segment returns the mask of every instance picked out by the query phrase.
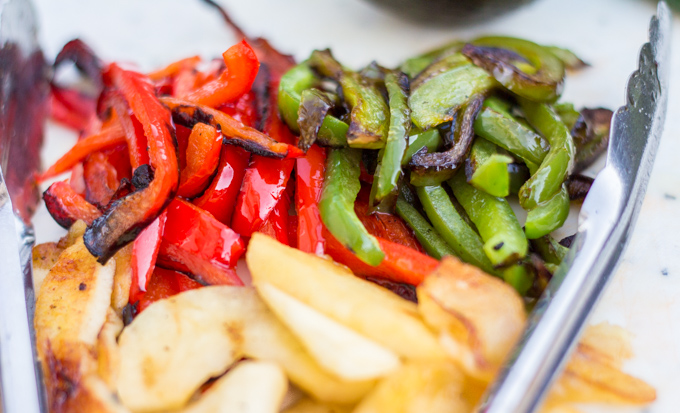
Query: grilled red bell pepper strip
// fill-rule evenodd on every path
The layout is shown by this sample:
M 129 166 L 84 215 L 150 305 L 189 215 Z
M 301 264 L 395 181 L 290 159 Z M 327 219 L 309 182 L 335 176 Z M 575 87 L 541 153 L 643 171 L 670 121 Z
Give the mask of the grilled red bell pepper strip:
M 161 69 L 152 72 L 147 75 L 152 81 L 159 81 L 165 78 L 171 77 L 175 76 L 184 70 L 188 68 L 195 68 L 198 63 L 200 63 L 201 59 L 199 56 L 191 56 L 193 57 L 184 58 L 177 61 L 171 63 L 165 67 Z
M 286 190 L 260 229 L 261 232 L 275 239 L 285 245 L 290 245 L 289 234 L 289 219 L 290 197 Z
M 177 195 L 187 198 L 191 198 L 201 193 L 209 183 L 210 179 L 219 165 L 220 152 L 222 145 L 222 136 L 216 129 L 209 125 L 197 123 L 192 130 L 188 140 L 188 146 L 186 152 L 186 167 L 182 169 L 180 177 L 180 183 Z
M 100 132 L 80 139 L 69 151 L 58 160 L 38 178 L 39 182 L 49 179 L 62 173 L 66 172 L 78 163 L 85 159 L 91 153 L 126 142 L 124 132 L 118 120 L 114 122 L 109 122 L 105 124 Z
M 138 235 L 133 244 L 131 263 L 132 273 L 129 297 L 129 302 L 134 303 L 140 300 L 144 294 L 152 277 L 160 247 L 162 237 L 167 219 L 167 215 L 165 212 L 160 215 Z
M 250 89 L 259 69 L 259 62 L 253 50 L 247 42 L 244 40 L 239 43 L 231 47 L 222 54 L 226 65 L 226 70 L 215 80 L 209 82 L 185 96 L 186 100 L 212 107 L 216 107 L 220 105 L 233 100 L 246 93 Z
M 60 181 L 52 184 L 43 194 L 43 198 L 48 211 L 58 224 L 65 228 L 69 228 L 76 220 L 84 220 L 89 226 L 97 218 L 101 216 L 101 213 L 97 207 L 89 203 L 81 196 L 75 192 L 68 182 L 64 181 Z
M 178 124 L 192 128 L 197 123 L 207 123 L 221 131 L 225 139 L 224 143 L 242 147 L 250 152 L 267 157 L 278 158 L 295 158 L 305 155 L 300 149 L 292 145 L 277 142 L 265 134 L 243 124 L 223 112 L 201 105 L 197 105 L 187 101 L 169 97 L 163 97 L 159 100 L 172 111 L 174 121 Z
M 259 229 L 275 208 L 285 190 L 295 162 L 291 159 L 278 160 L 259 156 L 254 156 L 249 167 L 246 171 L 232 221 L 232 229 L 245 236 L 249 236 Z M 276 104 L 279 77 L 275 74 L 268 79 L 264 76 L 265 84 L 263 88 L 261 101 L 263 108 L 261 115 L 262 130 L 278 142 L 289 144 L 293 147 L 295 138 L 281 119 Z M 265 76 L 270 73 L 268 69 L 261 71 Z
M 166 267 L 192 273 L 201 282 L 212 285 L 244 285 L 233 269 L 238 260 L 245 250 L 245 244 L 239 235 L 216 219 L 210 214 L 191 204 L 180 199 L 174 199 L 167 208 L 167 219 L 159 252 L 158 263 Z
M 374 267 L 367 264 L 361 260 L 327 231 L 325 232 L 327 243 L 327 252 L 335 261 L 347 266 L 357 275 L 375 277 L 392 281 L 414 285 L 419 285 L 427 275 L 433 271 L 439 263 L 437 260 L 411 248 L 380 238 L 377 239 L 385 257 L 379 265 Z
M 373 235 L 410 248 L 423 253 L 423 249 L 414 234 L 403 220 L 399 217 L 390 213 L 378 212 L 373 212 L 364 195 L 365 191 L 363 187 L 354 206 L 355 212 L 368 232 Z
M 147 139 L 149 163 L 154 177 L 147 187 L 135 191 L 113 203 L 103 216 L 95 221 L 86 231 L 84 237 L 85 244 L 89 251 L 103 262 L 107 261 L 117 250 L 134 239 L 143 228 L 156 218 L 172 198 L 177 190 L 179 179 L 179 171 L 177 151 L 170 112 L 160 103 L 155 95 L 153 85 L 141 74 L 123 69 L 112 63 L 106 73 L 109 82 L 124 98 L 133 113 L 143 127 Z
M 186 275 L 176 271 L 160 268 L 156 268 L 153 272 L 147 286 L 147 292 L 140 297 L 138 307 L 138 314 L 145 310 L 148 306 L 157 301 L 173 296 L 182 292 L 194 289 L 201 288 L 203 285 L 193 280 Z
M 245 172 L 250 159 L 250 154 L 242 148 L 224 145 L 221 150 L 220 161 L 217 172 L 210 185 L 202 195 L 192 201 L 196 205 L 211 213 L 216 219 L 226 225 L 230 224 L 237 197 L 239 193 Z M 256 122 L 256 111 L 254 103 L 254 94 L 250 92 L 241 97 L 238 101 L 221 106 L 220 109 L 251 128 Z
M 106 207 L 118 188 L 119 184 L 118 175 L 116 168 L 108 162 L 107 156 L 99 151 L 88 156 L 83 165 L 83 175 L 85 183 L 85 199 L 92 204 L 101 209 Z
M 297 248 L 305 252 L 321 255 L 325 254 L 325 239 L 323 235 L 323 226 L 319 210 L 319 202 L 324 180 L 326 156 L 325 149 L 317 145 L 312 145 L 307 152 L 306 157 L 296 159 L 296 206 L 298 223 L 297 230 Z
M 75 130 L 81 131 L 86 130 L 92 121 L 96 119 L 96 101 L 95 99 L 76 90 L 60 87 L 50 84 L 50 116 L 55 120 Z

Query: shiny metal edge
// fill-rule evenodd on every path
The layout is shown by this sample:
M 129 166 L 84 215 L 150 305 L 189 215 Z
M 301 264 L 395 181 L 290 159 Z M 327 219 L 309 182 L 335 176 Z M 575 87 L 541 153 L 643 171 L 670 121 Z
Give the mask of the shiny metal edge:
M 3 231 L 0 235 L 0 260 L 3 264 L 0 268 L 0 382 L 2 409 L 5 413 L 37 413 L 41 411 L 40 382 L 39 367 L 35 357 L 32 334 L 33 292 L 30 275 L 31 251 L 34 239 L 31 230 L 24 226 L 14 213 L 2 172 L 0 169 L 0 227 Z
M 656 15 L 651 20 L 649 31 L 650 42 L 643 45 L 639 57 L 639 68 L 629 78 L 626 95 L 626 104 L 617 111 L 612 121 L 612 130 L 605 168 L 599 173 L 581 210 L 577 235 L 571 249 L 530 316 L 527 329 L 510 359 L 478 407 L 478 411 L 488 413 L 530 413 L 539 409 L 552 384 L 564 367 L 567 357 L 573 349 L 589 315 L 617 266 L 634 228 L 645 193 L 663 128 L 666 114 L 670 57 L 671 14 L 665 2 L 660 0 Z

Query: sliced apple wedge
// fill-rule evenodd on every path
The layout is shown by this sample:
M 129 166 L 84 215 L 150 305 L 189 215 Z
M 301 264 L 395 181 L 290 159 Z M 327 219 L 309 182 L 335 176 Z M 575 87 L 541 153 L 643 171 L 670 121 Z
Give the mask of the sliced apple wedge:
M 336 264 L 332 261 L 288 247 L 264 235 L 257 233 L 251 238 L 246 257 L 247 263 L 255 283 L 266 282 L 341 324 L 370 339 L 403 357 L 417 359 L 440 359 L 444 357 L 444 353 L 434 334 L 427 328 L 421 318 L 416 305 L 374 284 L 354 276 L 346 267 Z
M 351 380 L 363 380 L 377 378 L 383 376 L 399 367 L 400 361 L 396 354 L 333 320 L 268 283 L 256 283 L 256 288 L 269 307 L 278 317 L 293 333 L 317 362 L 329 371 L 344 379 Z

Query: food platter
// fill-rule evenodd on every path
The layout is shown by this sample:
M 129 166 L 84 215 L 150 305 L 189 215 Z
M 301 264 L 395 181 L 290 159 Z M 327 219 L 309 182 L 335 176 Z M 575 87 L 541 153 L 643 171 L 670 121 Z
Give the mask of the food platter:
M 362 48 L 353 48 L 354 52 L 359 52 L 352 56 L 350 52 L 350 55 L 346 57 L 345 61 L 350 61 L 354 59 L 360 59 L 357 56 L 361 55 L 361 53 L 365 53 L 370 56 L 374 58 L 378 55 L 374 54 L 376 53 L 366 52 L 367 49 L 371 49 L 371 44 L 366 44 L 365 46 L 362 42 Z M 503 28 L 502 21 L 498 25 L 498 27 L 494 26 L 494 23 L 492 23 L 487 27 L 483 30 L 490 31 L 503 31 L 507 33 L 516 34 L 522 34 L 517 32 L 517 30 L 513 30 L 508 28 Z M 285 33 L 287 34 L 280 37 L 284 37 L 288 35 L 292 30 L 287 30 L 291 27 L 301 27 L 295 23 L 291 24 L 291 20 L 284 19 L 284 23 L 288 23 L 288 25 L 284 25 L 286 29 L 279 28 L 281 33 Z M 344 42 L 335 40 L 328 39 L 328 45 L 332 46 L 336 50 L 343 50 L 343 43 Z M 142 56 L 142 52 L 140 54 L 136 56 L 132 55 L 127 55 L 111 57 L 117 60 L 125 59 L 129 56 L 130 60 L 140 61 L 144 64 L 143 59 L 141 61 L 138 56 Z M 291 47 L 291 51 L 295 51 L 296 54 L 304 55 L 310 48 L 305 47 L 301 47 L 297 45 Z M 38 231 L 38 237 L 44 237 L 54 239 L 55 237 L 50 235 L 46 228 L 47 226 L 43 227 L 42 225 L 36 223 L 36 226 L 40 228 L 45 228 L 45 231 Z M 591 105 L 595 103 L 591 101 L 581 101 L 587 99 L 588 96 L 585 93 L 583 96 L 575 97 L 573 99 L 577 104 L 582 102 L 582 103 Z M 383 27 L 383 33 L 381 34 L 382 38 L 379 36 L 377 37 L 381 39 L 381 44 L 389 44 L 395 39 L 391 38 L 387 39 L 385 27 Z M 354 44 L 354 41 L 349 40 L 357 40 L 352 38 L 352 30 L 347 31 L 347 36 L 341 38 L 348 40 L 344 44 Z M 174 8 L 173 7 L 165 8 L 161 8 L 159 5 L 159 8 L 152 11 L 152 13 L 158 12 L 162 15 L 164 13 L 169 13 L 168 9 L 169 10 Z M 389 61 L 390 58 L 399 59 L 405 55 L 397 55 L 396 53 L 391 56 L 385 57 L 383 58 L 379 56 L 381 61 Z M 162 57 L 156 56 L 152 57 L 152 59 L 157 59 L 165 61 L 173 58 L 166 56 Z M 584 86 L 584 90 L 590 90 L 593 94 L 593 87 L 594 83 L 592 81 L 588 86 Z M 255 23 L 246 22 L 247 19 L 244 19 L 244 26 L 248 27 L 252 24 L 254 28 L 250 30 L 257 30 L 255 27 Z M 591 61 L 591 62 L 596 68 L 598 64 L 597 62 L 598 58 L 596 54 Z M 278 34 L 266 34 L 269 38 L 274 39 L 278 38 Z M 235 15 L 238 15 L 238 8 L 236 5 L 232 6 L 230 4 L 230 8 L 233 8 L 235 12 Z M 58 137 L 56 139 L 52 138 L 51 143 L 57 142 L 57 145 L 64 145 L 58 141 Z M 420 29 L 413 27 L 413 28 L 408 29 L 413 31 L 410 33 L 417 33 Z M 372 21 L 376 20 L 380 22 L 379 18 L 375 14 L 372 19 L 368 19 Z M 444 34 L 450 38 L 456 34 L 448 32 Z M 177 41 L 172 44 L 178 46 L 182 44 L 178 38 Z M 613 107 L 618 106 L 618 102 L 615 102 L 608 105 Z M 56 137 L 59 133 L 58 129 L 55 134 L 53 128 L 53 132 L 51 136 Z M 104 47 L 101 47 L 101 50 L 112 50 L 112 48 L 108 48 L 108 46 Z M 483 29 L 474 28 L 476 29 L 468 29 L 467 34 L 470 30 L 474 31 L 478 31 L 477 30 L 481 31 Z M 214 38 L 215 36 L 214 34 L 210 35 L 210 34 L 204 37 L 209 38 Z M 380 50 L 380 45 L 375 45 L 375 50 Z M 568 46 L 575 48 L 578 48 L 578 46 L 569 44 Z M 358 27 L 354 30 L 354 34 L 359 31 Z M 178 49 L 182 49 L 179 47 L 173 48 L 173 52 Z M 554 43 L 563 44 L 557 40 L 555 40 Z M 40 213 L 36 218 L 36 220 L 40 220 Z M 285 50 L 284 46 L 277 44 L 277 45 Z M 144 47 L 139 46 L 140 53 Z M 85 16 L 85 20 L 92 22 L 92 20 L 86 18 Z M 96 38 L 96 32 L 92 31 L 93 34 Z M 356 7 L 360 8 L 364 6 L 357 5 Z M 219 26 L 217 30 L 223 30 Z M 590 57 L 584 54 L 588 60 Z M 596 70 L 592 68 L 591 73 Z M 355 21 L 351 24 L 356 24 L 357 22 Z M 346 13 L 348 10 L 342 10 Z M 389 33 L 390 35 L 394 35 L 394 33 Z M 217 49 L 218 51 L 220 47 L 218 45 Z M 307 29 L 311 30 L 308 25 Z M 92 43 L 96 46 L 96 42 Z M 620 91 L 620 87 L 616 90 Z M 187 38 L 184 38 L 185 43 Z M 600 95 L 600 97 L 605 95 L 604 94 Z M 170 17 L 169 15 L 163 17 Z M 48 23 L 45 25 L 49 27 Z M 619 85 L 624 83 L 622 81 Z M 264 18 L 261 14 L 260 17 Z M 200 21 L 200 18 L 196 19 Z M 407 24 L 406 27 L 410 27 Z M 440 33 L 439 35 L 445 35 Z M 148 54 L 144 55 L 148 57 Z M 361 62 L 365 64 L 365 61 Z M 210 53 L 215 53 L 213 52 L 207 52 Z M 126 42 L 121 42 L 124 44 Z M 418 48 L 421 50 L 423 48 Z M 172 57 L 177 57 L 176 55 Z M 153 64 L 157 62 L 152 62 Z M 50 143 L 48 141 L 48 146 Z M 51 153 L 54 154 L 55 151 Z M 271 29 L 271 26 L 268 28 Z M 172 26 L 172 24 L 169 25 Z M 460 34 L 460 32 L 457 33 Z M 296 41 L 297 44 L 297 38 Z M 276 42 L 276 40 L 273 41 Z

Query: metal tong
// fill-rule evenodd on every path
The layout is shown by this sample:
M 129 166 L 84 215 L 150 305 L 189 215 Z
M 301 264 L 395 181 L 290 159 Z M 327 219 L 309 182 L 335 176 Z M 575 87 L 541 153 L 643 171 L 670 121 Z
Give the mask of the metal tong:
M 639 58 L 639 68 L 629 77 L 626 105 L 618 109 L 612 121 L 611 133 L 605 168 L 598 174 L 580 211 L 578 232 L 569 253 L 556 273 L 530 316 L 527 329 L 511 358 L 477 410 L 487 413 L 530 413 L 539 408 L 553 381 L 557 378 L 578 338 L 590 313 L 615 269 L 633 231 L 646 190 L 665 120 L 670 66 L 670 43 L 671 15 L 665 2 L 660 0 L 656 16 L 652 18 L 649 31 L 649 42 L 643 45 Z

